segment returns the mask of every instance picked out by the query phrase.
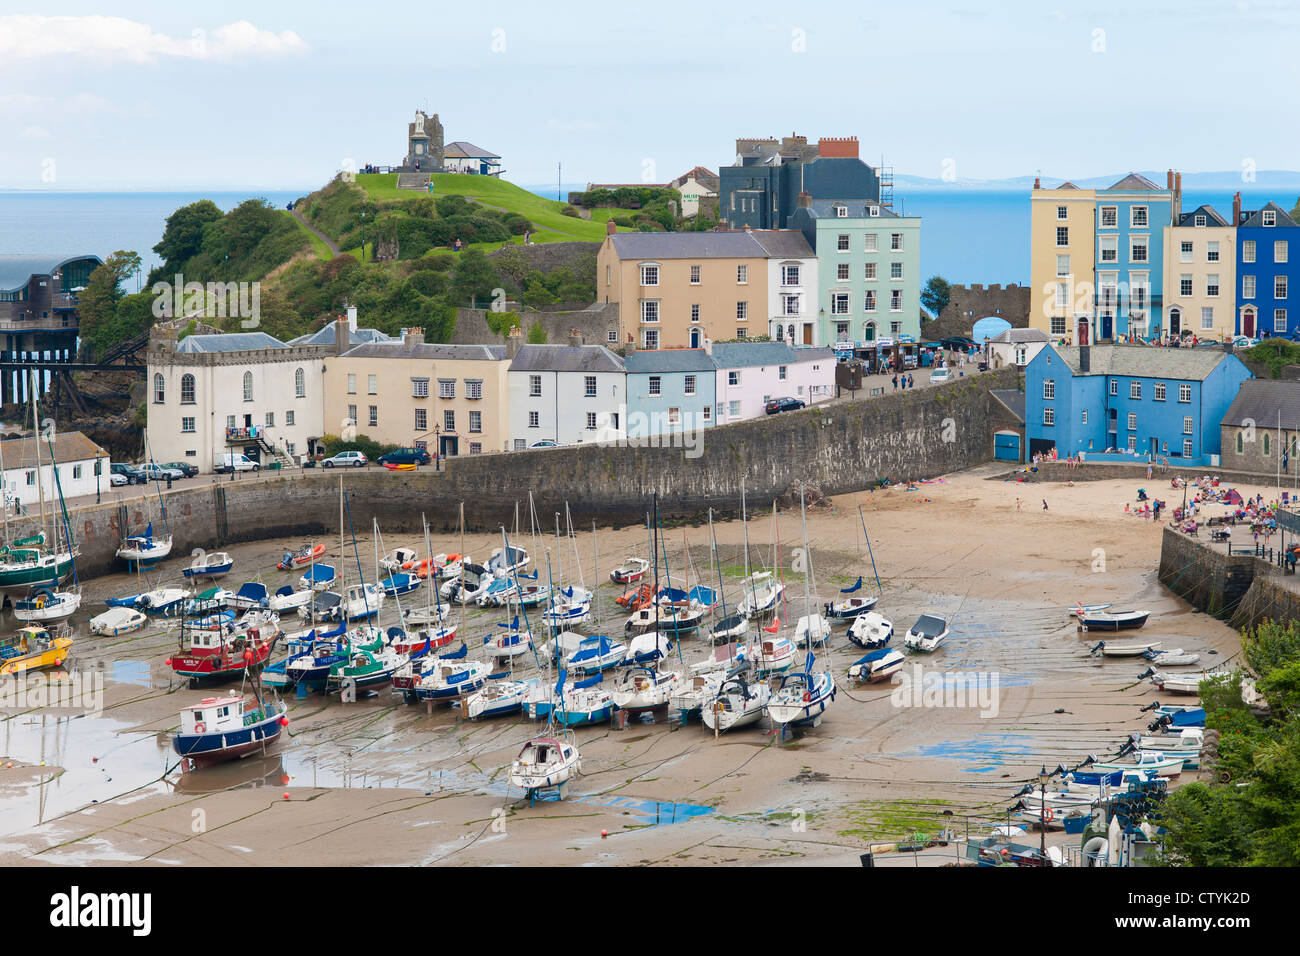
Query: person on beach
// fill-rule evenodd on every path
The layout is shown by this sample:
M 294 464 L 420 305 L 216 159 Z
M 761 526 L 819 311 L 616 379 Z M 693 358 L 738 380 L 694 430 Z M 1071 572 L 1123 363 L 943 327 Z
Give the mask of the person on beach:
M 1043 510 L 1045 511 L 1049 510 L 1048 505 L 1045 499 L 1043 499 L 1042 502 L 1043 506 Z
M 1022 511 L 1022 499 L 1018 497 L 1016 499 L 1016 509 L 1018 513 Z
M 899 382 L 897 373 L 895 373 L 892 378 L 893 389 L 897 390 L 899 386 Z

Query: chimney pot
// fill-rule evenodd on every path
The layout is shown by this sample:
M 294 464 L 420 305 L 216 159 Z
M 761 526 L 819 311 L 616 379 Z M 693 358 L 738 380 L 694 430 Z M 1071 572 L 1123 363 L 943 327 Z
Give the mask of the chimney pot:
M 507 358 L 512 361 L 517 355 L 521 347 L 523 339 L 522 334 L 522 329 L 518 326 L 512 326 L 507 334 L 506 344 Z
M 570 346 L 582 346 L 584 343 L 583 335 L 576 329 L 571 328 L 569 331 L 569 342 Z
M 1236 191 L 1233 198 L 1232 213 L 1233 217 L 1232 222 L 1234 226 L 1239 224 L 1241 219 L 1241 206 L 1242 204 L 1240 191 Z
M 613 236 L 616 232 L 616 226 L 612 218 L 607 221 L 607 225 L 606 230 L 608 236 Z
M 1033 188 L 1037 190 L 1041 189 L 1041 184 L 1040 177 L 1035 177 Z

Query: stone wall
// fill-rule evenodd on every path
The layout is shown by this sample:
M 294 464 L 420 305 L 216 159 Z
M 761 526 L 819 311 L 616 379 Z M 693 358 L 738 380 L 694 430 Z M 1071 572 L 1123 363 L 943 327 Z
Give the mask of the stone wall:
M 417 532 L 424 513 L 436 533 L 455 533 L 459 503 L 464 502 L 467 527 L 480 532 L 513 525 L 516 503 L 526 509 L 531 490 L 539 514 L 552 514 L 569 502 L 577 523 L 619 527 L 643 523 L 653 493 L 658 493 L 664 519 L 702 521 L 710 507 L 725 515 L 739 512 L 742 477 L 751 502 L 772 501 L 803 480 L 827 495 L 864 490 L 883 477 L 895 482 L 954 472 L 990 459 L 988 388 L 1014 387 L 1018 373 L 1008 370 L 930 388 L 798 411 L 705 430 L 698 457 L 688 457 L 684 448 L 573 447 L 457 458 L 448 461 L 444 472 L 389 473 L 378 470 L 315 471 L 231 481 L 164 492 L 175 556 L 263 538 L 337 534 L 340 482 L 349 496 L 353 527 L 362 533 L 376 517 L 387 532 Z M 156 496 L 125 505 L 107 504 L 72 509 L 69 519 L 83 551 L 78 570 L 87 578 L 112 569 L 124 527 L 138 529 L 159 516 Z
M 618 303 L 599 303 L 587 308 L 575 311 L 542 312 L 527 310 L 519 313 L 525 334 L 534 323 L 540 323 L 547 333 L 547 342 L 554 344 L 568 344 L 570 330 L 575 329 L 583 336 L 585 344 L 599 344 L 617 347 L 608 341 L 608 330 L 618 331 Z M 475 344 L 500 345 L 504 343 L 504 338 L 491 330 L 486 321 L 487 312 L 482 310 L 458 308 L 455 330 L 449 342 L 455 344 Z
M 1023 479 L 1028 482 L 1077 482 L 1122 479 L 1130 479 L 1137 483 L 1136 487 L 1144 487 L 1152 497 L 1159 497 L 1173 505 L 1175 497 L 1181 505 L 1182 488 L 1175 489 L 1168 484 L 1173 476 L 1194 480 L 1207 473 L 1220 478 L 1223 483 L 1230 486 L 1246 485 L 1271 487 L 1276 485 L 1276 476 L 1272 473 L 1248 472 L 1215 468 L 1179 468 L 1154 465 L 1152 471 L 1153 478 L 1148 483 L 1145 464 L 1109 463 L 1084 462 L 1079 468 L 1070 469 L 1064 461 L 1039 463 L 1038 471 L 1026 474 L 1015 469 L 993 476 L 989 480 Z M 1290 491 L 1284 473 L 1282 491 Z
M 1027 328 L 1029 324 L 1030 296 L 1028 286 L 992 284 L 987 286 L 981 284 L 963 285 L 953 284 L 949 302 L 936 319 L 925 324 L 923 334 L 926 339 L 939 339 L 956 335 L 970 335 L 974 322 L 988 316 L 997 316 L 1005 319 L 1015 328 Z
M 1250 554 L 1231 554 L 1166 527 L 1163 536 L 1158 579 L 1173 592 L 1203 611 L 1225 619 L 1236 629 L 1253 628 L 1265 619 L 1286 622 L 1300 617 L 1300 589 L 1294 576 L 1288 575 L 1273 561 Z

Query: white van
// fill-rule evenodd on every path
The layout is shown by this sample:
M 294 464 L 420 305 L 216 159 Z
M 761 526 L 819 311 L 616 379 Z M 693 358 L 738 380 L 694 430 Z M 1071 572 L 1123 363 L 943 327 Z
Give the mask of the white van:
M 213 470 L 218 474 L 225 474 L 234 471 L 242 472 L 247 471 L 257 472 L 260 467 L 258 463 L 241 454 L 229 453 L 217 457 Z

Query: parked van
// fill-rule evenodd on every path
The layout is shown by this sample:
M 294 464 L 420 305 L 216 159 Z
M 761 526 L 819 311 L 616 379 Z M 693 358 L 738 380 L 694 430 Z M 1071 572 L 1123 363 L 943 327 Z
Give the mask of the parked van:
M 214 467 L 215 473 L 224 474 L 236 471 L 241 472 L 249 471 L 256 472 L 261 467 L 258 463 L 241 454 L 227 453 L 218 458 Z

